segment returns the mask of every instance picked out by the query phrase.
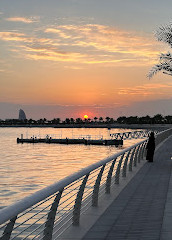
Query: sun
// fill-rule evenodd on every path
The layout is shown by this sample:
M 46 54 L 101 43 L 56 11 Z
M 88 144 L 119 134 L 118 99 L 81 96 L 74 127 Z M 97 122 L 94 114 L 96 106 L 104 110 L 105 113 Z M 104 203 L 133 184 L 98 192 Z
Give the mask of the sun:
M 88 119 L 88 115 L 85 114 L 84 117 L 84 119 Z

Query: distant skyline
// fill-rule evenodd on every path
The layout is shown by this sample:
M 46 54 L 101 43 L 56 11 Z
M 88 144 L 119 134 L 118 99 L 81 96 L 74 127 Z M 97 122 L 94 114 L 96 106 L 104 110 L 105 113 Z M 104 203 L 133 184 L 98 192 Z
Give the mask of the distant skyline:
M 18 115 L 18 111 L 21 107 L 26 113 L 27 118 L 38 119 L 42 117 L 49 119 L 56 117 L 64 118 L 69 117 L 77 118 L 86 114 L 90 117 L 99 116 L 104 116 L 116 117 L 124 115 L 153 115 L 159 113 L 166 115 L 172 115 L 172 77 L 160 74 L 149 80 L 146 76 L 149 70 L 157 61 L 160 52 L 169 50 L 167 46 L 156 41 L 153 33 L 160 25 L 167 24 L 172 21 L 172 1 L 149 0 L 141 1 L 135 0 L 125 1 L 109 0 L 105 1 L 101 0 L 52 0 L 48 1 L 42 0 L 16 0 L 12 2 L 8 0 L 1 0 L 0 6 L 0 119 L 13 118 Z
M 106 106 L 102 106 L 98 105 L 93 106 L 87 105 L 89 106 L 76 105 L 78 106 L 72 105 L 74 106 L 68 105 L 64 106 L 56 105 L 34 105 L 36 106 L 30 105 L 23 105 L 7 103 L 0 103 L 0 108 L 3 113 L 3 118 L 0 114 L 0 119 L 18 119 L 19 108 L 23 108 L 29 120 L 31 118 L 37 120 L 41 118 L 46 118 L 47 120 L 51 120 L 54 118 L 61 118 L 62 121 L 66 118 L 84 118 L 85 113 L 87 113 L 89 118 L 93 119 L 95 117 L 112 117 L 116 119 L 120 116 L 139 116 L 139 117 L 148 115 L 152 117 L 157 114 L 162 114 L 163 116 L 172 115 L 172 99 L 162 99 L 160 100 L 150 101 L 144 102 L 140 102 L 134 103 L 130 106 L 131 105 L 125 105 L 122 107 Z

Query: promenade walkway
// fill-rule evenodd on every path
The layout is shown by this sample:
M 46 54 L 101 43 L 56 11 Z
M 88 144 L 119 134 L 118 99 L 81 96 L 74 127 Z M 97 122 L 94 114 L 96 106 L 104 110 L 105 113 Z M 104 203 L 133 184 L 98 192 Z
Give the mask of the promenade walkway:
M 159 147 L 155 154 L 153 163 L 147 162 L 132 179 L 108 208 L 104 213 L 85 235 L 82 239 L 87 240 L 98 240 L 102 239 L 111 240 L 113 239 L 118 240 L 170 240 L 172 239 L 172 137 L 170 137 Z

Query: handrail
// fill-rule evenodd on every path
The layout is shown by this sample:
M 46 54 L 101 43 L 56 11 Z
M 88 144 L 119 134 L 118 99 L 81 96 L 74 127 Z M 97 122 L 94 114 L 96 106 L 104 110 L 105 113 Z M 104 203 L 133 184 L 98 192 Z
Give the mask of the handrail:
M 27 237 L 32 235 L 34 239 L 47 239 L 45 240 L 57 239 L 59 235 L 72 224 L 79 225 L 80 215 L 86 211 L 90 207 L 97 207 L 99 198 L 103 196 L 103 194 L 109 194 L 111 189 L 112 184 L 119 184 L 120 177 L 126 177 L 127 169 L 130 171 L 139 164 L 141 160 L 145 158 L 146 150 L 146 145 L 147 139 L 146 139 L 127 148 L 90 166 L 86 167 L 75 173 L 43 189 L 38 191 L 31 195 L 15 203 L 0 210 L 0 234 L 3 234 L 2 239 L 16 239 L 19 235 L 21 239 L 26 239 Z M 169 136 L 172 134 L 172 129 L 168 129 L 157 134 L 155 140 L 156 146 Z
M 139 145 L 143 142 L 145 142 L 145 140 L 135 144 L 130 147 L 126 148 L 118 153 L 115 154 L 96 163 L 95 163 L 90 166 L 84 168 L 75 173 L 70 175 L 59 181 L 34 193 L 31 195 L 24 198 L 16 203 L 10 205 L 0 210 L 0 224 L 1 224 L 17 215 L 22 212 L 26 209 L 31 207 L 37 203 L 43 200 L 49 196 L 62 189 L 73 182 L 84 176 L 88 174 L 94 170 L 107 163 L 117 157 L 130 150 Z
M 151 130 L 141 130 L 137 131 L 124 132 L 120 133 L 110 133 L 110 137 L 113 139 L 120 139 L 122 140 L 136 138 L 134 139 L 143 138 L 147 138 L 151 132 Z M 161 131 L 156 130 L 154 130 L 154 134 L 156 135 Z

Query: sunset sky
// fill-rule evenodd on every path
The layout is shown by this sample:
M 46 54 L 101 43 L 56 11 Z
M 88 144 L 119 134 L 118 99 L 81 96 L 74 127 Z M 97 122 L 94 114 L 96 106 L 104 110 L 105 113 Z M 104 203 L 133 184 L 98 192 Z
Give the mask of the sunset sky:
M 172 114 L 172 77 L 163 74 L 159 74 L 150 80 L 146 76 L 149 70 L 158 60 L 159 53 L 169 51 L 168 46 L 156 41 L 153 33 L 159 26 L 170 23 L 172 19 L 172 0 L 146 0 L 142 1 L 136 0 L 58 0 L 0 0 L 0 7 L 0 119 L 17 118 L 20 107 L 25 111 L 28 118 L 38 119 L 44 117 L 51 119 L 55 117 L 65 118 L 70 117 L 83 117 L 86 113 L 90 118 L 111 116 L 115 118 L 122 115 L 137 115 L 142 116 L 147 114 L 152 115 L 159 113 L 165 115 Z

